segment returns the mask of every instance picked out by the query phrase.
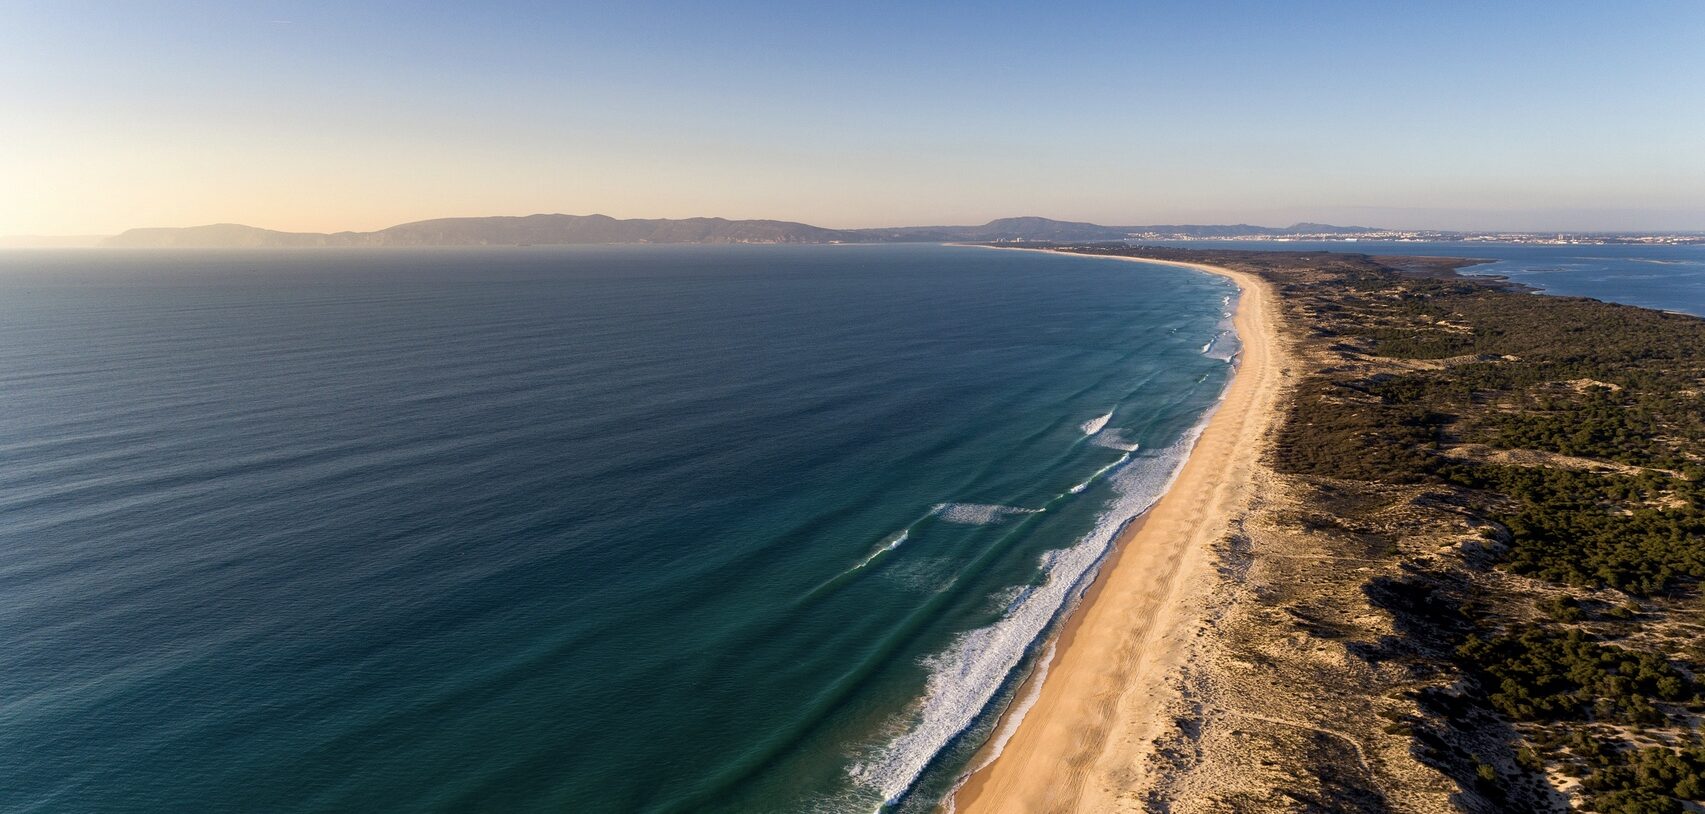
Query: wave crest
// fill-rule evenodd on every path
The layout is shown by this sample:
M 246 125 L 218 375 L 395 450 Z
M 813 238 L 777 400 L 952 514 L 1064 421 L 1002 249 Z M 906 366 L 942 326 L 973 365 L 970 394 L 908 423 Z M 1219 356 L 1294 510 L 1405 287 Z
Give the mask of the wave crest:
M 1113 415 L 1112 411 L 1105 414 L 1090 420 L 1081 425 L 1082 432 L 1087 436 L 1093 436 L 1100 432 L 1107 424 Z
M 961 634 L 948 649 L 921 662 L 929 674 L 923 694 L 900 735 L 865 760 L 856 763 L 848 770 L 857 783 L 880 793 L 889 804 L 901 799 L 943 747 L 977 720 L 1025 656 L 1059 614 L 1079 597 L 1090 575 L 1126 524 L 1152 506 L 1170 485 L 1206 423 L 1211 407 L 1198 425 L 1170 447 L 1130 463 L 1113 480 L 1118 496 L 1098 517 L 1091 531 L 1070 547 L 1045 553 L 1039 564 L 1045 580 L 1015 597 L 999 622 Z M 936 512 L 946 520 L 949 509 L 981 517 L 984 510 L 998 510 L 992 516 L 1035 511 L 974 504 L 943 504 Z
M 994 504 L 954 503 L 944 503 L 936 506 L 932 514 L 944 521 L 967 525 L 985 525 L 1001 521 L 1015 515 L 1040 513 L 1045 509 L 1032 509 Z
M 1092 441 L 1094 446 L 1128 452 L 1135 452 L 1140 448 L 1140 444 L 1127 438 L 1123 430 L 1114 429 L 1098 433 Z

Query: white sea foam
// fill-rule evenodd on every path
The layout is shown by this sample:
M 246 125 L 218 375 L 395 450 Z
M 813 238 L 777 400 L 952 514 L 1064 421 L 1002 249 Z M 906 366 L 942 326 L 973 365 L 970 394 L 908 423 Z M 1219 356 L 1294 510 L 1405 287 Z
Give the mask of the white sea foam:
M 1237 343 L 1237 337 L 1233 328 L 1227 323 L 1222 321 L 1219 329 L 1202 347 L 1200 352 L 1207 356 L 1224 360 L 1227 356 L 1226 348 L 1235 347 Z
M 1096 435 L 1091 443 L 1095 446 L 1127 452 L 1135 452 L 1140 448 L 1140 444 L 1130 440 L 1124 435 L 1124 431 L 1118 428 L 1111 430 L 1106 430 Z
M 971 769 L 968 775 L 976 772 L 987 766 L 999 757 L 1029 710 L 1038 699 L 1056 653 L 1056 642 L 1050 641 L 1039 655 L 1034 673 L 1029 677 L 1025 694 L 1009 708 L 1000 727 L 991 737 L 984 759 Z
M 929 676 L 922 698 L 909 712 L 900 735 L 849 770 L 856 781 L 892 802 L 903 796 L 942 748 L 977 719 L 1031 646 L 1067 604 L 1079 595 L 1088 575 L 1101 560 L 1124 525 L 1150 507 L 1169 486 L 1205 424 L 1204 420 L 1168 449 L 1135 460 L 1114 475 L 1117 497 L 1098 517 L 1092 530 L 1071 547 L 1045 553 L 1040 564 L 1046 580 L 1013 600 L 1006 615 L 994 624 L 963 633 L 946 651 L 923 660 Z M 1024 711 L 1021 706 L 1010 719 L 1014 727 Z
M 910 526 L 896 534 L 886 539 L 867 555 L 865 559 L 848 571 L 857 570 L 864 567 L 881 555 L 897 548 L 909 538 Z
M 1068 494 L 1077 494 L 1081 493 L 1107 472 L 1131 460 L 1131 451 L 1127 452 L 1117 460 L 1099 469 L 1083 481 L 1069 489 Z
M 1035 585 L 1023 585 L 1001 592 L 992 597 L 996 601 L 992 604 L 999 605 L 1001 615 L 1006 615 L 1024 602 L 1035 589 Z
M 1235 307 L 1227 307 L 1216 326 L 1216 333 L 1202 349 L 1202 354 L 1219 361 L 1232 362 L 1241 350 L 1241 343 L 1235 329 Z M 1230 306 L 1236 300 L 1236 295 L 1228 295 L 1223 299 L 1223 304 Z
M 1112 411 L 1081 424 L 1081 429 L 1085 435 L 1092 436 L 1101 431 L 1107 424 L 1113 415 Z
M 970 777 L 993 763 L 1004 751 L 1005 746 L 1016 732 L 1021 722 L 1039 698 L 1056 652 L 1056 642 L 1050 640 L 1038 657 L 1034 671 L 1026 682 L 1025 694 L 1008 708 L 998 729 L 991 736 L 987 746 L 982 752 L 983 758 L 962 775 L 947 794 L 942 804 L 946 814 L 953 814 L 956 810 L 955 799 L 959 790 Z
M 838 583 L 843 579 L 869 565 L 880 556 L 896 549 L 908 540 L 912 526 L 909 525 L 898 532 L 880 541 L 863 559 L 829 580 L 817 586 L 811 593 L 813 595 Z
M 1241 347 L 1236 334 L 1230 327 L 1218 332 L 1202 347 L 1201 352 L 1204 356 L 1221 361 L 1229 362 L 1233 360 Z
M 1003 520 L 1014 515 L 1041 513 L 1045 509 L 1033 509 L 993 504 L 953 503 L 944 503 L 936 506 L 932 514 L 947 522 L 969 525 L 985 525 Z
M 1091 433 L 1088 423 L 1083 428 L 1097 446 L 1120 445 L 1128 454 L 1112 467 L 1111 487 L 1115 496 L 1097 517 L 1092 529 L 1068 548 L 1048 552 L 1039 559 L 1043 580 L 1008 599 L 1007 612 L 995 624 L 962 633 L 946 650 L 922 660 L 928 676 L 922 697 L 894 724 L 897 735 L 848 769 L 855 782 L 893 804 L 905 795 L 943 748 L 981 716 L 1019 663 L 1055 619 L 1081 595 L 1091 575 L 1125 525 L 1151 507 L 1176 479 L 1189 453 L 1219 405 L 1217 400 L 1190 431 L 1168 448 L 1136 457 L 1137 445 L 1122 438 L 1119 430 L 1105 431 L 1105 416 Z M 992 736 L 989 754 L 998 756 L 1035 700 L 1044 676 L 1037 675 L 1028 692 L 1011 707 L 999 730 Z M 1010 514 L 999 507 L 945 503 L 934 512 L 943 519 L 983 517 L 988 523 Z M 1238 347 L 1229 309 L 1216 341 L 1230 333 L 1231 339 L 1210 350 L 1225 350 L 1225 362 L 1234 360 Z M 1045 671 L 1052 655 L 1052 641 L 1038 666 Z M 1235 297 L 1228 295 L 1223 303 L 1230 307 Z
M 894 559 L 883 567 L 879 576 L 884 582 L 907 591 L 922 594 L 938 594 L 950 589 L 957 578 L 953 572 L 959 562 L 952 557 L 933 557 L 914 554 L 907 557 Z M 993 610 L 998 610 L 999 606 L 991 604 Z

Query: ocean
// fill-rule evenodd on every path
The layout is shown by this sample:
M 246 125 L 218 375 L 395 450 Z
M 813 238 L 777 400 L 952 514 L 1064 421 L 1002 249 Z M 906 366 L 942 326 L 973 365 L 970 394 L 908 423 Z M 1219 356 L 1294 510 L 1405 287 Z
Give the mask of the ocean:
M 413 251 L 0 252 L 0 810 L 52 812 L 448 811 L 705 812 L 928 810 L 951 786 L 990 732 L 1062 611 L 1072 603 L 1119 527 L 1162 492 L 1233 370 L 1232 285 L 1196 271 L 1087 258 L 930 246 L 650 246 Z
M 1164 241 L 1167 246 L 1244 250 L 1320 251 L 1417 256 L 1470 257 L 1493 262 L 1461 269 L 1463 274 L 1500 275 L 1552 295 L 1586 297 L 1661 310 L 1705 316 L 1705 245 L 1550 245 L 1467 242 L 1323 241 Z

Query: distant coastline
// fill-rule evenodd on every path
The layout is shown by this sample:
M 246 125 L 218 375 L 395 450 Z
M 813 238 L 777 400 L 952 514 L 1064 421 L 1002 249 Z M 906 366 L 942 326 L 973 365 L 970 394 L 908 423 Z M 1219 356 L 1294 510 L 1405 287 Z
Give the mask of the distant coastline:
M 1636 232 L 1462 232 L 1346 226 L 1304 222 L 1276 228 L 1246 224 L 1110 226 L 1037 217 L 1000 218 L 983 224 L 835 229 L 782 220 L 734 220 L 712 217 L 677 219 L 619 219 L 603 215 L 534 214 L 525 216 L 459 217 L 410 222 L 374 231 L 290 232 L 231 223 L 183 227 L 145 227 L 110 236 L 0 236 L 0 248 L 256 249 L 311 248 L 504 247 L 625 244 L 819 244 L 923 242 L 1030 243 L 1113 241 L 1186 241 L 1203 240 L 1269 242 L 1332 241 L 1354 245 L 1361 242 L 1495 242 L 1572 245 L 1638 244 L 1661 245 L 1705 245 L 1705 232 L 1648 233 Z

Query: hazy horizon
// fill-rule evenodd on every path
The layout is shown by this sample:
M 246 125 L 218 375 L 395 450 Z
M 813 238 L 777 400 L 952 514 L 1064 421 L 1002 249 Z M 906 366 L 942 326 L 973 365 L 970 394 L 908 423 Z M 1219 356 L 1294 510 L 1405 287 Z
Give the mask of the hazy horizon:
M 1694 103 L 1705 69 L 1695 50 L 1705 31 L 1705 5 L 1653 1 L 1609 8 L 1587 3 L 1446 4 L 1404 9 L 1325 1 L 1291 6 L 1079 3 L 1042 9 L 949 4 L 831 9 L 760 4 L 446 8 L 305 2 L 263 6 L 144 2 L 120 5 L 7 3 L 8 26 L 0 34 L 0 84 L 12 107 L 0 163 L 0 235 L 110 235 L 132 228 L 237 223 L 291 232 L 369 231 L 428 218 L 562 212 L 645 218 L 779 219 L 835 228 L 979 223 L 1024 214 L 1110 225 L 1316 222 L 1412 229 L 1544 231 L 1705 231 L 1705 109 Z
M 69 246 L 113 237 L 133 229 L 188 229 L 217 226 L 241 226 L 286 233 L 312 234 L 367 233 L 417 222 L 460 219 L 520 218 L 542 216 L 596 217 L 606 216 L 622 220 L 630 219 L 601 212 L 570 213 L 541 212 L 537 213 L 482 215 L 452 215 L 439 218 L 426 218 L 369 229 L 294 230 L 276 229 L 263 225 L 228 221 L 200 224 L 138 226 L 112 233 L 64 234 L 54 235 L 32 234 L 0 234 L 0 240 L 9 241 L 15 246 L 44 246 L 60 243 Z M 1267 228 L 1285 228 L 1300 224 L 1315 223 L 1333 226 L 1384 229 L 1403 231 L 1544 233 L 1552 232 L 1578 234 L 1606 233 L 1705 234 L 1705 229 L 1577 228 L 1572 229 L 1522 228 L 1490 229 L 1471 227 L 1421 227 L 1400 223 L 1336 221 L 1303 219 L 1279 222 L 1243 221 L 1179 221 L 1167 223 L 1098 223 L 1094 225 L 1110 227 L 1177 226 L 1221 226 L 1244 225 Z M 1032 217 L 1061 221 L 1072 221 L 1065 218 L 1051 218 L 1045 215 L 1006 215 L 972 222 L 953 223 L 943 220 L 921 223 L 886 223 L 873 226 L 850 226 L 807 223 L 803 225 L 832 229 L 912 228 L 977 226 L 997 220 Z M 784 222 L 800 222 L 793 219 L 779 217 L 723 220 L 764 220 Z M 718 215 L 692 215 L 685 218 L 722 218 Z M 631 219 L 659 220 L 642 216 L 635 216 Z

